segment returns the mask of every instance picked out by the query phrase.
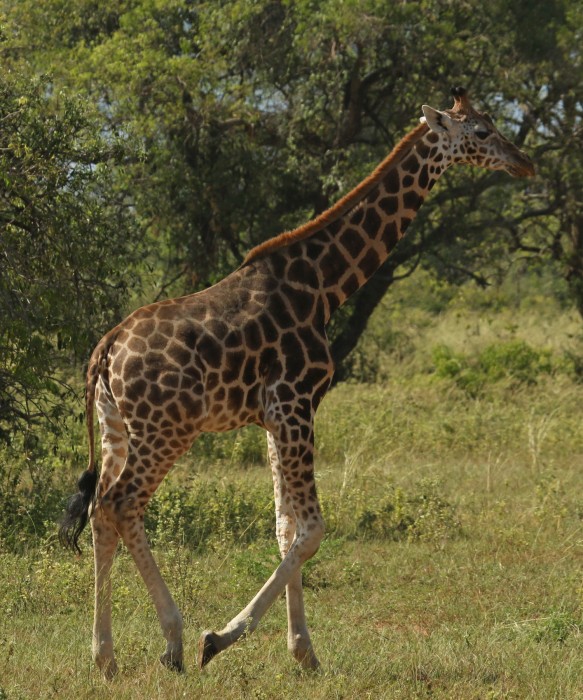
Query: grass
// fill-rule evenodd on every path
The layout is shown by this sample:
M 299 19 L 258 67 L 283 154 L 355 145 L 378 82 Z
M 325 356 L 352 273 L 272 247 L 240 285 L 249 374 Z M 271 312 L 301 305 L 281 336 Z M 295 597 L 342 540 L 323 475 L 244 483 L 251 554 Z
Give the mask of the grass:
M 414 333 L 401 322 L 398 333 L 410 333 L 410 355 L 394 349 L 378 359 L 384 382 L 338 386 L 326 398 L 317 421 L 317 473 L 328 533 L 317 557 L 305 566 L 306 605 L 314 643 L 324 670 L 315 674 L 300 672 L 286 650 L 285 602 L 279 599 L 253 635 L 216 658 L 202 674 L 195 667 L 196 643 L 203 627 L 220 627 L 248 602 L 279 560 L 272 529 L 271 491 L 262 432 L 252 429 L 220 438 L 208 437 L 181 462 L 156 496 L 149 525 L 157 559 L 184 616 L 187 674 L 176 676 L 157 664 L 163 643 L 153 608 L 127 554 L 122 550 L 116 560 L 114 576 L 114 629 L 120 673 L 114 683 L 103 682 L 91 661 L 92 558 L 87 537 L 83 556 L 75 559 L 57 549 L 52 536 L 40 537 L 19 553 L 6 548 L 0 555 L 0 699 L 57 698 L 292 698 L 556 698 L 583 697 L 583 476 L 580 467 L 583 450 L 580 416 L 583 386 L 561 354 L 568 340 L 574 343 L 570 315 L 553 314 L 552 344 L 528 331 L 545 325 L 531 320 L 508 338 L 499 314 L 484 339 L 463 340 L 453 304 L 438 318 L 419 308 L 410 313 L 419 322 Z M 545 351 L 553 366 L 521 365 L 521 373 L 487 374 L 478 391 L 470 391 L 456 373 L 436 373 L 430 338 L 466 359 L 469 372 L 489 345 L 518 339 Z
M 114 684 L 103 683 L 89 661 L 90 618 L 89 597 L 91 574 L 89 558 L 74 563 L 80 596 L 74 597 L 71 583 L 62 590 L 59 583 L 73 574 L 60 556 L 52 574 L 39 589 L 36 576 L 44 577 L 42 565 L 31 577 L 32 593 L 45 599 L 43 603 L 21 601 L 19 611 L 5 618 L 1 634 L 0 669 L 5 698 L 92 697 L 268 697 L 432 697 L 455 698 L 482 697 L 579 698 L 583 658 L 580 605 L 580 555 L 577 551 L 576 531 L 538 533 L 522 523 L 480 539 L 475 531 L 438 549 L 428 543 L 326 542 L 314 574 L 308 578 L 306 597 L 314 639 L 325 670 L 315 675 L 300 673 L 285 650 L 285 613 L 283 601 L 277 603 L 255 635 L 216 659 L 202 675 L 194 667 L 194 655 L 199 629 L 208 624 L 220 625 L 244 604 L 259 584 L 259 564 L 272 561 L 275 550 L 267 544 L 247 551 L 237 548 L 195 556 L 176 552 L 157 555 L 167 577 L 181 569 L 190 580 L 172 585 L 185 615 L 188 674 L 176 677 L 159 667 L 156 658 L 163 645 L 150 604 L 126 557 L 120 555 L 116 567 L 115 628 L 121 672 Z M 17 588 L 18 562 L 9 562 L 11 580 Z

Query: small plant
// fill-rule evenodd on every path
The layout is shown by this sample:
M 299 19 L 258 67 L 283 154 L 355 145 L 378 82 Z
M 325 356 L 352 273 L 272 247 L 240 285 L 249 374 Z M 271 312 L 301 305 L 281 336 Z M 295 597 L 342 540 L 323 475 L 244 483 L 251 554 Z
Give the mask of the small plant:
M 54 523 L 60 516 L 65 498 L 64 485 L 55 483 L 56 464 L 57 460 L 43 447 L 36 443 L 28 445 L 26 440 L 14 440 L 14 447 L 3 447 L 0 453 L 0 551 L 22 552 L 27 546 L 41 542 L 52 533 Z
M 401 489 L 392 487 L 388 488 L 380 500 L 365 507 L 358 517 L 356 528 L 356 533 L 361 536 L 395 540 L 422 541 L 436 542 L 454 537 L 460 533 L 461 527 L 454 506 L 443 498 L 435 481 L 431 480 L 422 480 L 417 493 L 407 494 Z
M 227 484 L 214 480 L 193 480 L 185 487 L 162 487 L 153 499 L 146 513 L 146 525 L 149 537 L 154 545 L 167 545 L 173 543 L 182 543 L 195 550 L 228 542 L 243 543 L 274 536 L 274 522 L 272 496 L 268 487 L 251 489 L 238 480 L 236 485 L 231 482 Z
M 547 617 L 537 620 L 532 631 L 532 638 L 538 642 L 542 642 L 564 644 L 569 636 L 573 634 L 581 634 L 583 628 L 580 620 L 576 619 L 572 613 L 564 610 L 555 610 Z
M 536 503 L 535 514 L 543 521 L 547 520 L 552 522 L 558 529 L 569 511 L 564 487 L 560 479 L 553 475 L 542 475 L 536 486 Z
M 451 348 L 446 345 L 439 345 L 433 348 L 432 357 L 434 363 L 436 376 L 443 378 L 447 378 L 456 379 L 467 369 L 468 365 L 467 359 L 461 355 L 453 352 Z
M 534 349 L 522 340 L 514 340 L 503 343 L 498 343 L 488 346 L 480 355 L 478 361 L 478 367 L 490 381 L 499 381 L 506 378 L 514 380 L 520 383 L 536 384 L 541 374 L 551 374 L 553 370 L 552 354 L 546 350 Z

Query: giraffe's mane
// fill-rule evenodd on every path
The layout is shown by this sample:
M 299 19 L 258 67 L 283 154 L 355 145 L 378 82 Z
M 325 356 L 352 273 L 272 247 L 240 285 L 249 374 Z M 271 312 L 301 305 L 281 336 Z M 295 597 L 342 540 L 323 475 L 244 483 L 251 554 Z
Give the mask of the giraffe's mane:
M 242 267 L 257 259 L 275 250 L 311 236 L 339 218 L 359 203 L 384 176 L 390 167 L 399 163 L 417 141 L 429 130 L 425 123 L 421 123 L 404 137 L 370 175 L 332 206 L 310 221 L 292 230 L 280 234 L 260 244 L 249 251 L 242 264 Z

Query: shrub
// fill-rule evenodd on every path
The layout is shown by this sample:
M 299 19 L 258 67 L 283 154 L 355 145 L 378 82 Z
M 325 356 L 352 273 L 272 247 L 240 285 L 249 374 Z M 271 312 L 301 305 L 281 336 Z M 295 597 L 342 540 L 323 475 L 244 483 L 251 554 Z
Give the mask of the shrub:
M 390 487 L 382 498 L 364 509 L 358 518 L 355 535 L 360 536 L 395 540 L 439 542 L 460 535 L 461 526 L 454 506 L 440 495 L 438 484 L 432 480 L 422 480 L 417 493 L 405 494 L 402 489 Z
M 275 517 L 270 485 L 247 484 L 239 477 L 227 484 L 217 479 L 193 480 L 185 487 L 170 486 L 162 489 L 154 498 L 146 514 L 146 526 L 152 544 L 156 546 L 179 544 L 194 550 L 202 550 L 227 544 L 248 544 L 259 541 L 275 541 Z M 365 492 L 357 487 L 323 494 L 322 508 L 328 534 L 333 538 L 362 538 L 387 539 L 395 541 L 426 541 L 437 542 L 459 535 L 461 528 L 455 507 L 443 497 L 436 482 L 424 479 L 413 492 L 409 493 L 390 484 Z
M 27 448 L 20 443 L 21 450 L 3 448 L 0 452 L 0 551 L 22 552 L 28 547 L 36 545 L 53 534 L 55 521 L 60 517 L 66 497 L 63 488 L 55 483 L 55 466 L 51 457 L 37 445 L 34 449 Z
M 561 363 L 554 360 L 551 351 L 533 348 L 520 339 L 490 345 L 473 358 L 456 353 L 444 344 L 433 348 L 432 355 L 436 377 L 451 379 L 462 389 L 472 396 L 479 394 L 486 386 L 505 380 L 513 384 L 536 384 L 542 375 L 551 375 L 561 368 Z
M 551 353 L 547 350 L 534 349 L 521 339 L 507 342 L 490 345 L 480 355 L 478 361 L 479 368 L 490 381 L 498 381 L 505 378 L 510 378 L 521 383 L 535 384 L 541 374 L 550 374 L 554 371 Z
M 197 440 L 194 447 L 198 459 L 209 463 L 220 462 L 228 462 L 236 466 L 246 466 L 265 463 L 267 456 L 267 451 L 265 435 L 265 431 L 253 424 L 241 429 L 224 433 L 204 433 Z
M 563 609 L 551 611 L 548 616 L 535 621 L 531 634 L 532 638 L 537 642 L 541 643 L 545 642 L 549 644 L 564 644 L 569 636 L 573 634 L 580 635 L 583 631 L 583 626 L 579 615 Z
M 192 481 L 184 487 L 162 487 L 153 499 L 146 513 L 146 526 L 151 542 L 155 545 L 174 543 L 184 544 L 193 549 L 199 549 L 230 541 L 236 543 L 244 543 L 275 536 L 272 498 L 269 489 L 244 489 L 240 483 L 225 484 L 217 480 L 207 481 Z

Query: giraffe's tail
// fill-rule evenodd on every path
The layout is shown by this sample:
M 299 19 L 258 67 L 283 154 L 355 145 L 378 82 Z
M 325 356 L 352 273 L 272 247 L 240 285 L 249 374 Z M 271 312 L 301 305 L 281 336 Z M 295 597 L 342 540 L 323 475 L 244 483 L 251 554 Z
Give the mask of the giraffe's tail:
M 87 428 L 89 447 L 89 463 L 87 468 L 81 475 L 78 481 L 78 492 L 69 498 L 64 513 L 60 522 L 58 535 L 60 543 L 66 548 L 77 553 L 81 553 L 78 541 L 89 519 L 90 508 L 94 502 L 98 478 L 98 473 L 95 467 L 94 427 L 93 416 L 95 391 L 100 372 L 99 372 L 101 353 L 97 347 L 90 361 L 87 374 L 85 395 Z

